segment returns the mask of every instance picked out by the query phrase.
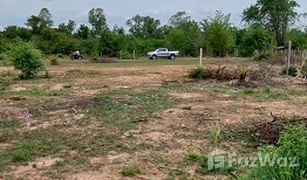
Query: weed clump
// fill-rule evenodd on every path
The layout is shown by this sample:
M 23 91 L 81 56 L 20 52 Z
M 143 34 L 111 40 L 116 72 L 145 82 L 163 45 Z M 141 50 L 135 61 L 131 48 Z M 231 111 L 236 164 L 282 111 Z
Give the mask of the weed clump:
M 198 68 L 190 70 L 189 74 L 188 72 L 188 77 L 194 79 L 204 79 L 206 77 L 206 73 L 205 69 L 201 68 L 203 67 L 198 67 Z
M 139 165 L 135 164 L 130 164 L 132 165 L 129 165 L 123 168 L 122 171 L 122 175 L 125 176 L 131 176 L 129 177 L 135 176 L 139 174 L 141 174 L 141 169 Z
M 298 74 L 298 70 L 296 66 L 295 65 L 291 65 L 289 66 L 288 75 L 289 75 L 293 77 L 296 77 Z M 282 71 L 283 76 L 284 75 L 287 75 L 287 69 L 285 66 Z
M 50 59 L 50 64 L 53 65 L 59 65 L 59 62 L 58 57 L 54 56 Z

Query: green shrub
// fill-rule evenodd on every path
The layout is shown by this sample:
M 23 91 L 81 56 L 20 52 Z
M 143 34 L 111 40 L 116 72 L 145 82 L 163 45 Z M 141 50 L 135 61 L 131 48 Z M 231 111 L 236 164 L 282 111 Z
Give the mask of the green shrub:
M 249 171 L 247 176 L 242 178 L 243 179 L 287 179 L 307 179 L 307 151 L 306 153 L 307 147 L 307 128 L 304 126 L 290 126 L 285 128 L 282 132 L 277 146 L 266 146 L 259 151 L 264 155 L 270 155 L 271 158 L 275 156 L 275 160 L 278 164 L 278 158 L 287 158 L 289 164 L 281 166 L 275 165 L 269 167 L 267 163 L 266 166 L 261 166 L 259 163 L 258 166 L 254 168 Z M 289 163 L 294 163 L 298 166 L 292 166 Z M 294 162 L 289 158 L 297 158 Z
M 139 166 L 140 165 L 134 164 L 130 164 L 132 165 L 129 165 L 123 168 L 122 171 L 122 175 L 125 176 L 135 176 L 139 174 L 141 174 L 141 170 Z
M 272 55 L 271 53 L 267 51 L 262 51 L 264 52 L 256 52 L 253 57 L 254 61 L 264 61 L 269 59 Z
M 204 69 L 200 67 L 198 67 L 198 68 L 190 70 L 188 74 L 189 79 L 190 78 L 197 79 L 203 79 L 207 76 L 206 75 L 205 69 Z
M 7 56 L 3 53 L 1 54 L 0 55 L 0 61 L 6 60 L 7 58 Z
M 295 65 L 291 65 L 290 64 L 289 69 L 288 75 L 295 77 L 298 75 L 298 70 L 296 66 Z M 282 71 L 283 76 L 284 75 L 287 75 L 287 69 L 285 66 Z
M 59 65 L 59 62 L 58 57 L 54 56 L 50 59 L 50 64 L 53 65 Z
M 40 70 L 44 70 L 44 66 L 41 59 L 42 57 L 40 51 L 34 48 L 32 44 L 28 43 L 27 43 L 22 42 L 18 43 L 11 49 L 10 54 L 10 58 L 15 69 L 20 70 L 21 72 L 20 78 L 23 79 L 27 79 L 34 78 L 36 75 Z

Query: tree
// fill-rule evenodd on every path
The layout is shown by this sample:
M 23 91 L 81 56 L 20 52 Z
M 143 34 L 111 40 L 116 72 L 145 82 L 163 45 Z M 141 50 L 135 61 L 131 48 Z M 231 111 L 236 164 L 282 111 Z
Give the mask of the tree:
M 292 41 L 292 45 L 293 49 L 302 50 L 303 50 L 307 49 L 307 32 L 305 32 L 299 29 L 291 29 L 287 34 L 287 40 L 291 40 Z
M 3 35 L 10 39 L 14 39 L 14 38 L 18 37 L 26 41 L 29 41 L 31 39 L 32 35 L 30 31 L 28 30 L 30 29 L 14 26 L 10 26 L 6 27 L 3 33 Z
M 255 51 L 261 52 L 268 51 L 272 51 L 274 47 L 275 43 L 275 41 L 273 37 L 262 27 L 258 25 L 252 25 L 242 33 L 241 42 L 238 43 L 239 56 L 248 57 L 254 56 L 253 55 Z
M 64 23 L 60 24 L 59 26 L 59 30 L 63 32 L 65 32 L 70 35 L 72 35 L 75 29 L 76 25 L 76 24 L 73 20 L 69 20 L 67 24 L 67 25 Z
M 278 46 L 282 46 L 285 45 L 286 35 L 288 29 L 290 25 L 291 25 L 296 21 L 298 17 L 298 13 L 297 13 L 295 8 L 299 7 L 299 4 L 294 0 L 257 0 L 256 4 L 255 4 L 244 10 L 243 15 L 243 20 L 249 24 L 258 23 L 274 35 Z
M 169 18 L 169 24 L 174 27 L 178 27 L 179 26 L 183 23 L 191 20 L 191 16 L 187 15 L 188 14 L 184 11 L 178 11 L 177 13 Z
M 232 33 L 231 28 L 230 18 L 231 14 L 226 14 L 226 15 L 219 11 L 217 11 L 215 17 L 211 18 L 210 16 L 208 19 L 204 19 L 202 23 L 201 24 L 205 34 L 207 43 L 207 51 L 211 52 L 213 56 L 217 56 L 224 57 L 229 49 L 234 45 L 234 37 Z
M 47 8 L 42 8 L 38 16 L 42 21 L 44 25 L 44 26 L 49 27 L 53 26 L 52 16 L 50 12 Z
M 88 38 L 90 34 L 90 29 L 85 25 L 83 23 L 77 31 L 77 35 L 76 33 L 77 37 L 84 39 L 88 39 Z
M 185 21 L 187 22 L 182 22 L 179 26 L 175 28 L 171 28 L 166 36 L 166 43 L 168 47 L 173 49 L 180 50 L 181 55 L 192 56 L 197 56 L 199 48 L 202 46 L 203 42 L 203 38 L 202 33 L 199 26 L 197 22 L 193 21 Z
M 92 26 L 92 32 L 97 35 L 101 33 L 103 30 L 108 29 L 106 22 L 106 20 L 103 9 L 101 8 L 94 8 L 90 10 L 88 14 L 89 22 Z
M 25 79 L 27 79 L 34 78 L 38 71 L 43 70 L 44 66 L 41 60 L 42 57 L 40 51 L 34 48 L 32 44 L 29 43 L 19 42 L 13 48 L 10 52 L 10 55 L 14 68 L 21 71 L 22 73 L 20 77 L 20 78 Z
M 126 23 L 129 27 L 129 32 L 134 36 L 138 38 L 146 39 L 151 38 L 156 38 L 160 36 L 161 36 L 161 34 L 158 28 L 159 24 L 160 26 L 160 21 L 148 16 L 143 16 L 137 15 L 127 21 Z
M 33 34 L 37 34 L 41 32 L 44 27 L 45 29 L 44 25 L 45 25 L 42 21 L 42 19 L 37 16 L 32 15 L 32 16 L 27 19 L 26 25 L 32 29 L 33 33 Z

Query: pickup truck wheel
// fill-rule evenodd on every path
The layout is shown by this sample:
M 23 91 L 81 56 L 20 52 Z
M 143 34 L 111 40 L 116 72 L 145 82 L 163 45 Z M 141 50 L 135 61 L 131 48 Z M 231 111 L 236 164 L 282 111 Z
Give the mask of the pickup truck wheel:
M 173 53 L 170 57 L 171 60 L 174 60 L 176 57 Z
M 157 58 L 156 54 L 155 56 L 154 54 L 152 57 L 153 60 L 156 60 Z

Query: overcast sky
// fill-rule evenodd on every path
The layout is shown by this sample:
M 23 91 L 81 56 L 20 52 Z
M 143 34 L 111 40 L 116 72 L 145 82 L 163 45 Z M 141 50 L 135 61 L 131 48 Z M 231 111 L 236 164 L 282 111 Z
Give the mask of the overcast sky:
M 240 25 L 242 10 L 257 1 L 255 0 L 0 0 L 0 30 L 9 25 L 24 25 L 24 24 L 29 16 L 38 14 L 41 8 L 46 7 L 51 11 L 56 26 L 71 19 L 77 22 L 77 24 L 87 24 L 87 15 L 89 10 L 94 7 L 100 7 L 104 9 L 109 26 L 112 27 L 116 24 L 119 26 L 125 26 L 126 20 L 137 14 L 144 15 L 148 15 L 160 19 L 161 23 L 163 24 L 167 23 L 169 17 L 179 11 L 186 11 L 195 20 L 199 21 L 205 17 L 213 15 L 216 10 L 220 10 L 226 13 L 232 13 L 231 21 L 236 25 Z M 301 6 L 300 11 L 307 10 L 307 0 L 296 0 Z M 307 20 L 303 20 L 301 23 L 305 25 L 307 24 Z

